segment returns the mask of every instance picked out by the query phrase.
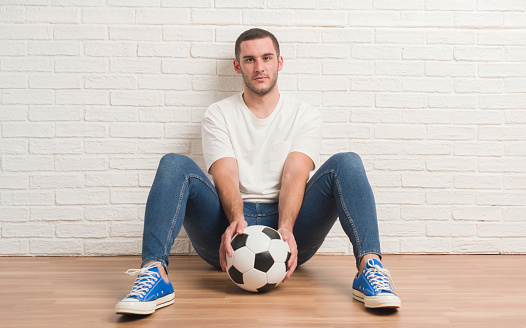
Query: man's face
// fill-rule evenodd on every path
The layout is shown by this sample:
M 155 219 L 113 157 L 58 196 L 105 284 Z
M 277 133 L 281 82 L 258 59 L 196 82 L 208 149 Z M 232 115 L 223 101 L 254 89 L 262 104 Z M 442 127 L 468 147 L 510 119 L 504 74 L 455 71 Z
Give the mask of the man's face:
M 265 95 L 271 91 L 277 83 L 278 73 L 282 68 L 283 64 L 283 60 L 281 56 L 278 58 L 271 39 L 267 37 L 266 38 L 244 41 L 240 45 L 240 49 L 239 62 L 234 59 L 234 67 L 237 73 L 242 75 L 246 88 L 247 89 L 257 95 Z

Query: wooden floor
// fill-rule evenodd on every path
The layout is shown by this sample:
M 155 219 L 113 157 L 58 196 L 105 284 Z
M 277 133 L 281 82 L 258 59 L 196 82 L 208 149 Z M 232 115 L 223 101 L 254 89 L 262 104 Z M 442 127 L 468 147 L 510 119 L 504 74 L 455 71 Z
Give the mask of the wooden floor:
M 474 327 L 526 327 L 526 256 L 443 255 L 385 255 L 383 263 L 391 272 L 402 301 L 402 309 L 392 311 L 367 311 L 362 304 L 352 299 L 351 283 L 354 274 L 353 259 L 347 256 L 317 256 L 296 271 L 292 278 L 273 291 L 265 294 L 254 294 L 243 291 L 232 283 L 225 273 L 209 267 L 196 256 L 179 256 L 171 258 L 170 277 L 175 289 L 175 303 L 147 317 L 115 315 L 113 311 L 115 303 L 129 292 L 135 279 L 122 273 L 129 268 L 137 268 L 140 262 L 139 257 L 49 257 L 26 258 L 0 257 L 0 327 L 249 327 Z

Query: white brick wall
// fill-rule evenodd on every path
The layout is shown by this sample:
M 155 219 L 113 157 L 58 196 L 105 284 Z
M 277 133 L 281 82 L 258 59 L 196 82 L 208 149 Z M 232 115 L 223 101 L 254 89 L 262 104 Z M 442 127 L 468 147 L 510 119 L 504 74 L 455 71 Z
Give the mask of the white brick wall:
M 526 1 L 380 0 L 343 1 L 339 0 L 204 0 L 200 1 L 166 0 L 0 0 L 0 255 L 92 255 L 139 254 L 141 247 L 142 223 L 146 198 L 160 157 L 169 151 L 189 155 L 203 166 L 199 124 L 206 106 L 242 89 L 242 81 L 232 69 L 233 44 L 239 33 L 252 26 L 267 28 L 280 38 L 285 65 L 280 77 L 281 90 L 321 108 L 324 119 L 323 160 L 335 152 L 355 151 L 363 157 L 377 200 L 382 245 L 385 253 L 526 253 Z M 350 255 L 352 250 L 340 226 L 336 224 L 321 252 Z M 193 254 L 184 231 L 172 249 L 176 253 Z

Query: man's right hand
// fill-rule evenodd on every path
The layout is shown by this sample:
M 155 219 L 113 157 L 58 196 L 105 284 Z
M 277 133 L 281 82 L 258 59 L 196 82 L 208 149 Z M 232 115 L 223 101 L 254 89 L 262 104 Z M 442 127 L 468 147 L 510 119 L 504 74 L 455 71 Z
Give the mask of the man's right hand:
M 243 234 L 244 229 L 248 226 L 247 222 L 243 219 L 236 220 L 231 223 L 222 236 L 221 243 L 219 251 L 220 260 L 220 264 L 223 271 L 226 271 L 227 262 L 226 260 L 226 256 L 232 257 L 233 253 L 233 250 L 231 246 L 231 241 L 235 234 Z

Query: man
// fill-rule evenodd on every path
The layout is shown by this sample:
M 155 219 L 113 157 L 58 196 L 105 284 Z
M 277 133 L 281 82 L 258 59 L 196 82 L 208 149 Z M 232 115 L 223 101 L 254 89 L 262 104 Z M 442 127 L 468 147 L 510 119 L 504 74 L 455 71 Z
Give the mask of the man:
M 143 241 L 143 268 L 127 272 L 138 275 L 131 292 L 116 305 L 116 313 L 149 314 L 162 307 L 174 303 L 173 289 L 167 275 L 170 249 L 183 224 L 196 252 L 210 265 L 226 270 L 226 256 L 233 255 L 229 242 L 235 234 L 241 234 L 247 225 L 260 224 L 270 226 L 278 230 L 290 246 L 291 252 L 286 279 L 290 278 L 297 266 L 306 262 L 315 254 L 338 217 L 344 230 L 352 242 L 358 273 L 353 282 L 353 296 L 367 307 L 400 307 L 401 301 L 391 288 L 389 272 L 382 267 L 374 197 L 359 156 L 353 153 L 336 154 L 326 161 L 309 180 L 309 175 L 317 166 L 321 141 L 321 115 L 317 109 L 281 95 L 276 84 L 283 62 L 275 36 L 263 29 L 251 29 L 241 34 L 235 44 L 234 70 L 244 78 L 244 92 L 212 104 L 205 113 L 202 128 L 203 151 L 207 169 L 214 179 L 213 185 L 204 172 L 187 156 L 167 153 L 161 160 L 146 205 Z

